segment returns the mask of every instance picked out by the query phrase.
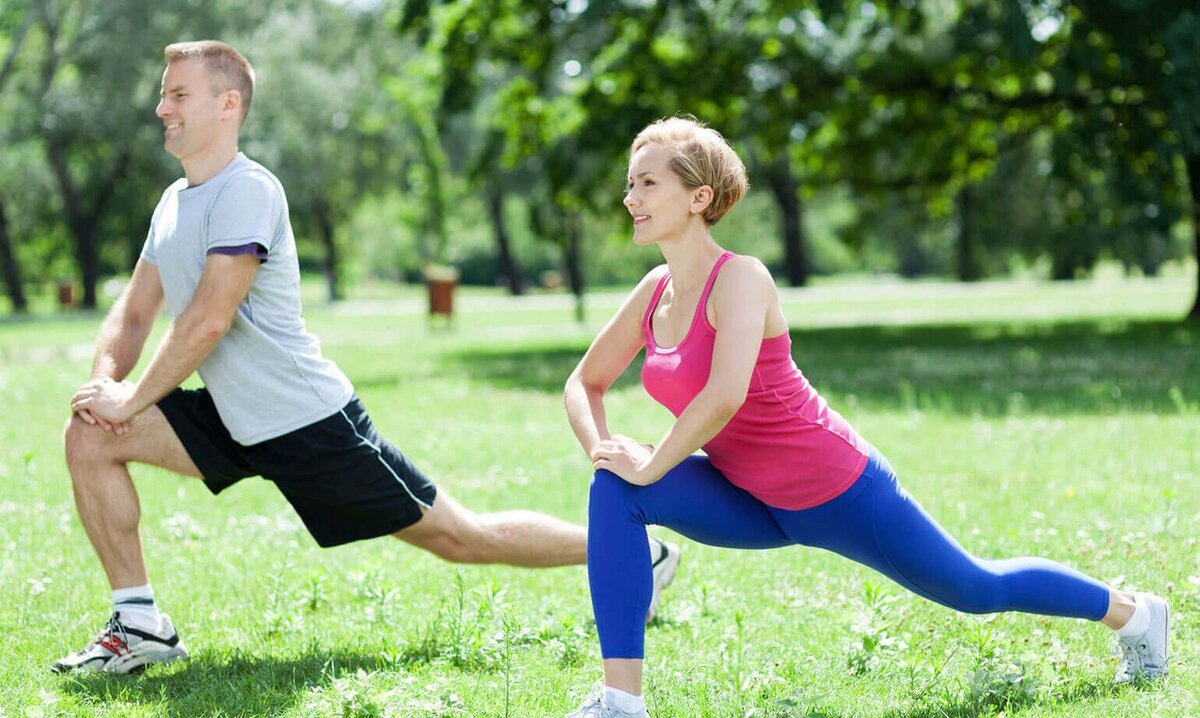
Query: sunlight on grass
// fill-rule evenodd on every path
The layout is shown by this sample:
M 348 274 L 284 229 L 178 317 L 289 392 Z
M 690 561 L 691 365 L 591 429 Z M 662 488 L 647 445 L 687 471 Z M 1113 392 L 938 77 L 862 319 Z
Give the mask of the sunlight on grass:
M 1195 529 L 1200 521 L 1200 330 L 1175 323 L 1191 292 L 1182 279 L 1107 284 L 837 285 L 784 293 L 798 364 L 827 398 L 895 464 L 906 487 L 968 549 L 982 556 L 1046 555 L 1125 588 L 1163 591 L 1175 604 L 1174 666 L 1167 684 L 1114 688 L 1108 631 L 1073 621 L 1020 615 L 962 616 L 914 597 L 860 566 L 818 551 L 734 552 L 684 542 L 684 564 L 648 634 L 647 695 L 654 716 L 903 717 L 1200 716 L 1195 623 L 1200 597 Z M 0 546 L 0 593 L 9 609 L 10 660 L 0 665 L 0 716 L 562 716 L 599 676 L 599 657 L 583 568 L 542 571 L 448 565 L 387 539 L 320 551 L 273 487 L 253 479 L 215 500 L 200 484 L 141 466 L 134 471 L 143 506 L 142 532 L 156 592 L 194 654 L 187 663 L 153 668 L 138 678 L 52 676 L 48 663 L 87 641 L 108 614 L 108 589 L 74 511 L 59 438 L 68 398 L 87 373 L 99 316 L 0 322 L 0 390 L 8 401 L 0 422 Z M 455 496 L 478 510 L 532 507 L 582 522 L 590 470 L 562 415 L 561 384 L 621 295 L 595 295 L 584 326 L 573 323 L 569 302 L 557 296 L 519 300 L 467 292 L 451 329 L 428 327 L 419 295 L 378 297 L 337 306 L 311 305 L 309 323 L 355 384 L 380 429 Z M 671 419 L 640 390 L 634 368 L 613 388 L 608 411 L 612 429 L 655 442 Z

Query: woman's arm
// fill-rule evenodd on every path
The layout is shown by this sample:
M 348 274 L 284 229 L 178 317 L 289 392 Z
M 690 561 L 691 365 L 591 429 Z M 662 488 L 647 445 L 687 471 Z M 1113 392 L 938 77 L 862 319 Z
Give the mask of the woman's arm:
M 739 257 L 725 264 L 711 295 L 716 319 L 716 335 L 712 365 L 708 381 L 655 448 L 650 449 L 628 439 L 601 440 L 593 456 L 595 466 L 613 471 L 633 485 L 647 485 L 655 481 L 718 434 L 744 403 L 750 380 L 762 343 L 768 315 L 778 302 L 773 280 L 764 266 L 753 257 Z
M 594 452 L 601 442 L 610 438 L 602 399 L 608 389 L 629 365 L 643 345 L 642 319 L 648 303 L 658 282 L 667 269 L 664 264 L 649 272 L 633 290 L 618 311 L 599 333 L 566 382 L 564 390 L 564 399 L 569 421 L 584 451 L 594 460 Z

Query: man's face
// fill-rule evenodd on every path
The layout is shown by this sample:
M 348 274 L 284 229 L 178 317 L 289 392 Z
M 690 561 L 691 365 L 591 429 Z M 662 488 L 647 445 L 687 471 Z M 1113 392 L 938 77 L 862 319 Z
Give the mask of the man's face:
M 165 124 L 164 148 L 181 162 L 209 150 L 228 128 L 232 114 L 228 110 L 230 92 L 217 92 L 211 76 L 201 58 L 188 58 L 171 62 L 164 72 L 161 88 L 160 102 L 155 113 Z

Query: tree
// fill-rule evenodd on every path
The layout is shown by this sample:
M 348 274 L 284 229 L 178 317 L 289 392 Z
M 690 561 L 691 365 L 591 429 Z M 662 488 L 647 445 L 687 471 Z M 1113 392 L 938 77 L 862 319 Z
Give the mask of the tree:
M 234 24 L 251 16 L 234 6 L 196 5 L 187 1 L 115 0 L 97 5 L 79 0 L 35 0 L 36 32 L 27 42 L 38 59 L 22 81 L 22 90 L 29 99 L 17 121 L 26 136 L 39 139 L 57 191 L 57 200 L 83 287 L 82 307 L 96 307 L 96 284 L 104 265 L 129 267 L 129 248 L 140 244 L 153 203 L 168 178 L 177 170 L 156 146 L 161 140 L 161 123 L 153 114 L 162 68 L 162 48 L 177 39 L 180 26 L 215 35 L 222 26 L 217 16 Z M 111 242 L 114 231 L 131 232 L 136 225 L 135 240 Z M 129 217 L 143 218 L 134 225 Z
M 1174 216 L 1164 208 L 1176 208 L 1177 216 L 1191 216 L 1194 250 L 1200 268 L 1200 11 L 1191 0 L 1083 0 L 1055 18 L 1062 23 L 1056 33 L 1065 50 L 1055 81 L 1072 103 L 1074 110 L 1069 128 L 1078 145 L 1091 144 L 1091 158 L 1104 162 L 1118 161 L 1122 166 L 1124 187 L 1135 186 L 1140 191 L 1129 193 L 1142 204 L 1133 213 L 1152 220 Z M 1200 290 L 1187 317 L 1200 322 Z M 1158 196 L 1152 200 L 1154 210 L 1145 202 L 1147 192 Z
M 18 144 L 35 140 L 42 148 L 46 170 L 53 179 L 54 200 L 83 288 L 82 307 L 95 308 L 97 281 L 103 271 L 127 271 L 145 234 L 151 210 L 164 185 L 178 174 L 178 164 L 160 149 L 162 127 L 154 112 L 163 65 L 162 48 L 180 39 L 181 27 L 201 37 L 221 36 L 235 41 L 228 28 L 258 28 L 271 11 L 270 6 L 223 1 L 199 4 L 184 0 L 111 0 L 100 4 L 78 0 L 31 0 L 29 11 L 33 21 L 25 41 L 27 60 L 14 71 L 12 91 L 23 98 L 10 118 L 10 134 Z M 61 233 L 47 230 L 45 235 L 54 239 Z
M 400 172 L 399 145 L 394 120 L 401 110 L 375 83 L 384 60 L 400 63 L 405 59 L 386 44 L 395 39 L 383 24 L 378 10 L 360 10 L 320 0 L 291 0 L 265 19 L 259 35 L 273 39 L 248 48 L 258 79 L 257 99 L 244 132 L 246 150 L 273 170 L 285 185 L 298 238 L 316 236 L 330 302 L 341 298 L 339 229 L 363 197 L 393 183 Z
M 14 312 L 23 313 L 27 311 L 27 301 L 24 294 L 22 273 L 14 251 L 14 244 L 9 230 L 9 226 L 2 199 L 0 199 L 0 264 Z M 7 39 L 8 46 L 0 72 L 0 94 L 4 91 L 5 86 L 14 68 L 25 38 L 33 22 L 33 13 L 26 11 L 21 15 L 19 24 Z M 8 16 L 0 17 L 0 21 L 7 22 L 13 19 Z
M 115 101 L 129 95 L 128 78 L 147 77 L 144 61 L 133 49 L 116 54 L 102 37 L 102 28 L 133 28 L 135 3 L 108 6 L 93 16 L 91 6 L 42 0 L 38 4 L 41 58 L 33 105 L 37 112 L 36 126 L 58 191 L 65 222 L 71 237 L 83 287 L 83 308 L 96 307 L 96 286 L 100 271 L 98 236 L 119 182 L 123 181 L 140 141 L 149 142 L 149 120 L 153 119 L 143 104 Z M 147 101 L 152 97 L 143 85 L 142 97 Z

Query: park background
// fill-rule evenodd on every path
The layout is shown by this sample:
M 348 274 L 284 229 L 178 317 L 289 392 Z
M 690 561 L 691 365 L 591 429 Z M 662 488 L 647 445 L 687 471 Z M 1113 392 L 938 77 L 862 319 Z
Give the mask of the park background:
M 113 715 L 563 715 L 599 674 L 584 572 L 451 567 L 382 541 L 319 552 L 270 488 L 250 483 L 228 500 L 151 470 L 137 472 L 152 577 L 196 658 L 134 679 L 54 678 L 44 667 L 91 636 L 106 612 L 107 590 L 73 510 L 58 436 L 70 393 L 87 375 L 97 324 L 135 261 L 160 192 L 181 170 L 161 149 L 161 122 L 154 117 L 166 43 L 216 36 L 245 51 L 259 78 L 241 149 L 274 170 L 287 188 L 305 276 L 306 315 L 328 354 L 345 368 L 384 432 L 459 498 L 480 509 L 534 507 L 582 522 L 588 470 L 561 413 L 560 384 L 628 287 L 661 257 L 632 247 L 621 201 L 629 140 L 653 118 L 691 112 L 724 133 L 748 162 L 753 192 L 715 231 L 724 246 L 761 257 L 779 279 L 799 364 L 840 411 L 891 458 L 909 489 L 970 549 L 984 556 L 1045 554 L 1124 587 L 1167 593 L 1175 605 L 1176 663 L 1167 685 L 1112 689 L 1105 631 L 1031 617 L 969 618 L 921 602 L 854 565 L 805 550 L 744 555 L 685 544 L 686 564 L 649 636 L 649 695 L 654 716 L 1199 715 L 1196 639 L 1200 368 L 1196 358 L 1200 232 L 1200 14 L 1191 2 L 1021 2 L 419 1 L 402 2 L 125 0 L 0 0 L 0 393 L 7 402 L 0 423 L 0 595 L 10 608 L 13 657 L 0 668 L 0 716 Z M 613 426 L 652 442 L 668 424 L 628 374 L 611 395 Z M 425 280 L 452 277 L 459 283 L 453 318 L 426 318 Z

